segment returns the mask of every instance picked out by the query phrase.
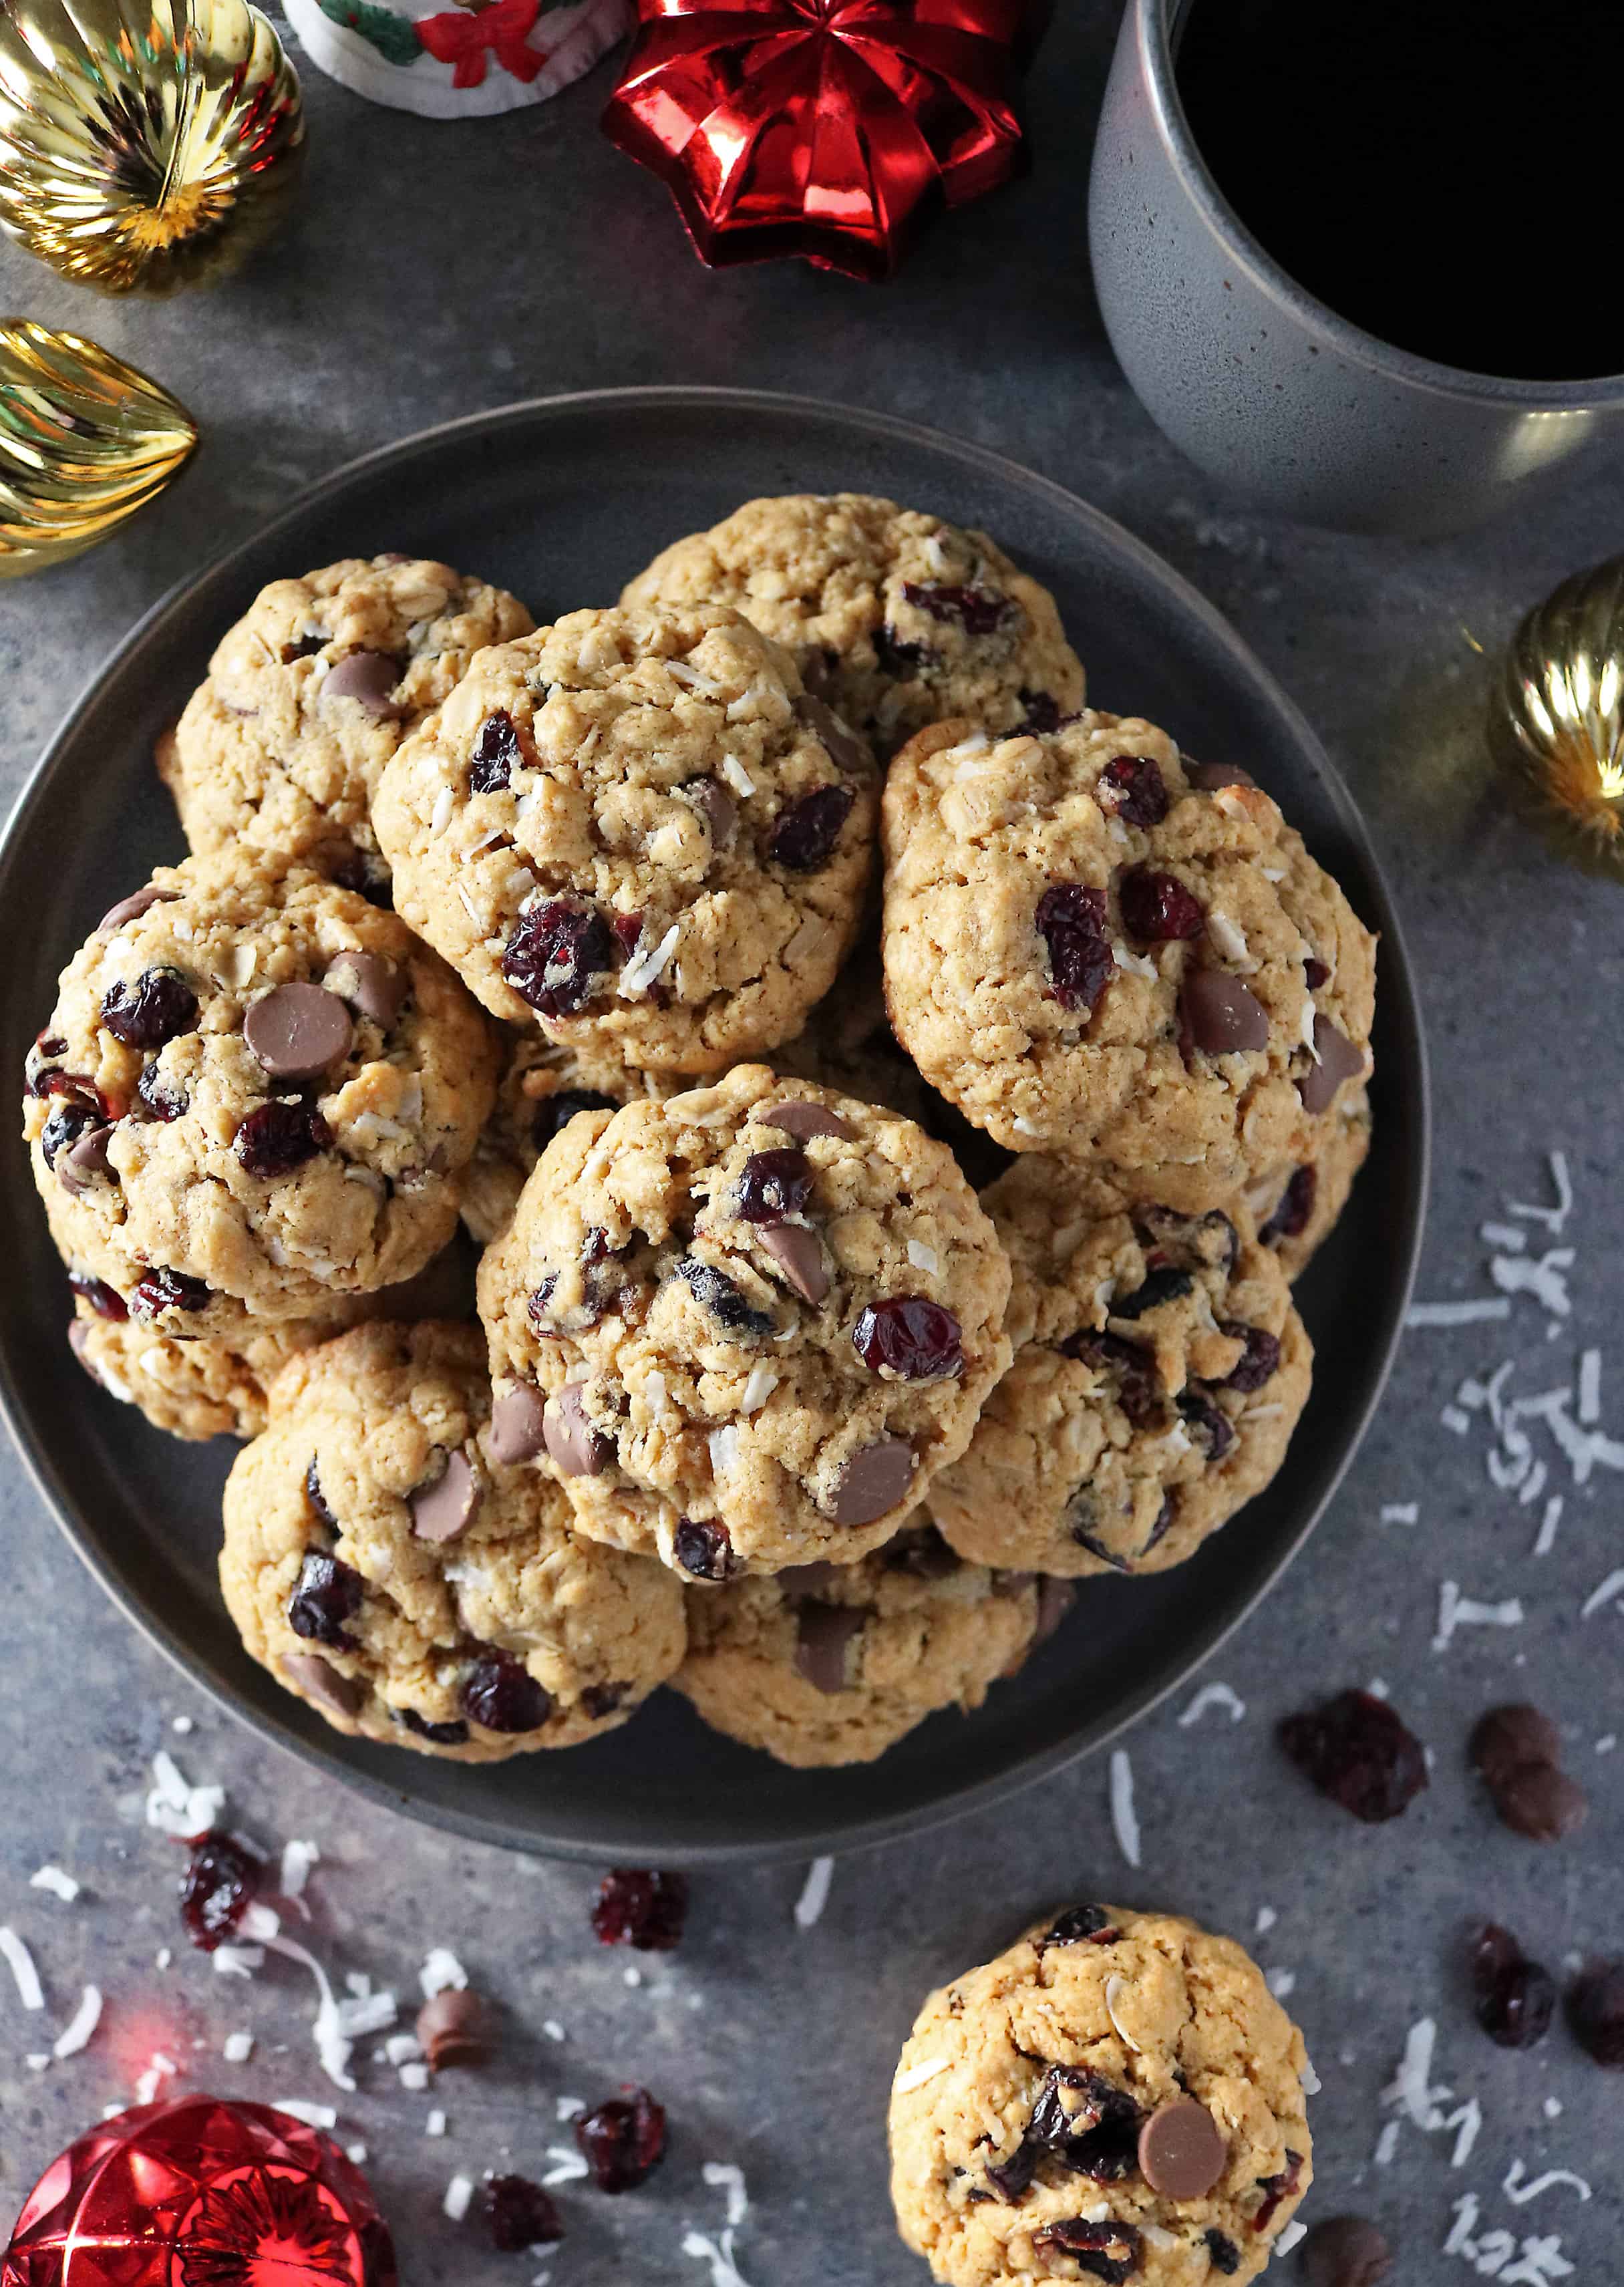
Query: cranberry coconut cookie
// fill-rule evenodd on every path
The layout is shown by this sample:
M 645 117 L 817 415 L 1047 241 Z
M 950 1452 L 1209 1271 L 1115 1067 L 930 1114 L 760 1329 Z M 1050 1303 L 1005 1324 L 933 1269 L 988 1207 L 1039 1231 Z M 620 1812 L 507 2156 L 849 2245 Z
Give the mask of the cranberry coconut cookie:
M 1053 1151 L 1095 1165 L 1126 1192 L 1195 1212 L 1219 1206 L 1271 1171 L 1316 1159 L 1368 1071 L 1375 943 L 1266 794 L 1234 769 L 1185 761 L 1167 734 L 1145 722 L 1091 713 L 1057 732 L 994 741 L 961 722 L 921 732 L 892 765 L 884 793 L 884 969 L 893 1025 L 928 1080 L 1010 1150 Z
M 570 1745 L 621 1723 L 679 1664 L 685 1642 L 680 1587 L 660 1566 L 574 1539 L 566 1498 L 535 1471 L 507 1466 L 512 1426 L 492 1409 L 478 1328 L 428 1322 L 366 1325 L 292 1362 L 271 1389 L 269 1428 L 239 1455 L 226 1488 L 221 1581 L 227 1607 L 250 1654 L 340 1729 L 472 1761 L 495 1761 L 522 1749 Z
M 535 1444 L 566 1486 L 582 1532 L 661 1558 L 691 1578 L 712 1581 L 824 1558 L 852 1563 L 892 1535 L 939 1468 L 963 1451 L 984 1399 L 1010 1357 L 1002 1326 L 1010 1270 L 989 1223 L 947 1151 L 905 1119 L 757 1066 L 739 1066 L 716 1086 L 572 1120 L 537 1164 L 507 1232 L 484 1256 L 478 1287 L 500 1403 L 535 1407 Z
M 223 639 L 173 732 L 159 742 L 158 768 L 175 798 L 188 843 L 200 854 L 248 845 L 280 849 L 353 888 L 376 889 L 388 878 L 369 820 L 369 805 L 382 769 L 403 736 L 448 695 L 478 650 L 530 632 L 532 617 L 513 596 L 436 562 L 386 555 L 348 560 L 268 585 Z
M 1038 582 L 1018 570 L 988 536 L 871 495 L 789 496 L 752 500 L 716 526 L 669 546 L 624 591 L 623 605 L 690 608 L 720 602 L 733 606 L 794 656 L 807 685 L 887 755 L 915 731 L 947 716 L 965 716 L 994 730 L 1050 725 L 1082 706 L 1084 670 L 1065 637 L 1053 598 Z
M 1135 2287 L 1203 2287 L 1257 2277 L 1312 2179 L 1303 2085 L 1314 2085 L 1302 2038 L 1240 1945 L 1171 1916 L 1083 1903 L 1033 1929 L 1002 1955 L 929 1997 L 916 2021 L 892 2084 L 890 2124 L 893 2199 L 901 2236 L 947 2287 L 1011 2287 L 1026 2281 L 1135 2282 Z
M 448 970 L 396 918 L 271 851 L 188 859 L 113 908 L 63 973 L 56 1009 L 28 1058 L 24 1129 L 53 1236 L 71 1270 L 113 1287 L 136 1317 L 194 1335 L 233 1332 L 243 1313 L 283 1319 L 321 1313 L 338 1298 L 409 1278 L 440 1249 L 456 1226 L 463 1170 L 493 1098 L 495 1051 L 487 1023 Z
M 1248 1190 L 1246 1203 L 1257 1225 L 1259 1240 L 1274 1250 L 1287 1278 L 1295 1282 L 1339 1220 L 1371 1145 L 1371 1114 L 1367 1090 L 1363 1088 L 1340 1095 L 1330 1132 L 1319 1139 L 1314 1159 L 1290 1165 Z
M 1153 1206 L 1101 1212 L 1067 1162 L 1032 1157 L 1019 1162 L 983 1197 L 1014 1270 L 1008 1319 L 1015 1361 L 986 1405 L 968 1451 L 931 1488 L 931 1511 L 948 1542 L 970 1560 L 1065 1575 L 1161 1571 L 1184 1561 L 1275 1476 L 1310 1391 L 1312 1350 L 1278 1261 L 1255 1239 L 1240 1209 L 1189 1217 Z
M 1039 1583 L 1031 1573 L 997 1574 L 960 1561 L 927 1523 L 907 1527 L 880 1550 L 851 1565 L 818 1563 L 689 1593 L 689 1651 L 675 1684 L 712 1727 L 795 1767 L 830 1766 L 872 1761 L 939 1708 L 979 1706 L 994 1680 L 1013 1672 L 1038 1636 L 1042 1621 L 1058 1622 L 1056 1597 L 1069 1595 L 1062 1583 Z
M 513 1038 L 492 1115 L 482 1131 L 464 1184 L 462 1212 L 464 1227 L 479 1245 L 488 1244 L 506 1227 L 532 1168 L 554 1136 L 581 1110 L 612 1111 L 639 1098 L 660 1100 L 686 1084 L 678 1077 L 638 1071 L 624 1064 L 612 1050 L 565 1049 L 533 1033 Z
M 789 659 L 733 612 L 579 611 L 527 640 L 484 653 L 454 695 L 385 770 L 375 809 L 376 829 L 394 870 L 397 909 L 453 963 L 487 1009 L 574 1050 L 614 1053 L 632 1064 L 672 1072 L 706 1073 L 788 1037 L 828 986 L 856 930 L 874 843 L 877 780 L 869 752 L 804 690 Z

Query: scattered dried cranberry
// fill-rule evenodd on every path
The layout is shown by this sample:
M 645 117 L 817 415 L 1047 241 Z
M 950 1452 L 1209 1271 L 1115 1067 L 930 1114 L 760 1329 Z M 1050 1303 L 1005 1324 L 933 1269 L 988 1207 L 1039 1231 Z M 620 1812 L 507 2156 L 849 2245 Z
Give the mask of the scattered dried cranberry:
M 1328 967 L 1319 960 L 1311 956 L 1304 962 L 1304 981 L 1309 992 L 1316 991 L 1328 980 L 1330 974 Z
M 518 2252 L 538 2245 L 556 2243 L 564 2237 L 564 2228 L 556 2204 L 548 2192 L 527 2179 L 512 2174 L 491 2177 L 485 2187 L 487 2218 L 493 2244 L 499 2252 Z
M 1061 1354 L 1116 1376 L 1118 1404 L 1129 1422 L 1140 1427 L 1155 1417 L 1160 1409 L 1160 1386 L 1153 1352 L 1124 1338 L 1085 1329 L 1067 1338 L 1060 1346 Z
M 598 979 L 615 968 L 615 942 L 601 914 L 593 908 L 551 898 L 521 915 L 508 940 L 502 961 L 503 977 L 528 1005 L 544 1016 L 567 1016 L 580 1009 L 598 990 Z
M 713 1521 L 695 1521 L 681 1516 L 673 1534 L 673 1551 L 679 1567 L 693 1578 L 716 1582 L 726 1579 L 734 1569 L 730 1537 L 725 1526 Z
M 1263 1387 L 1278 1369 L 1281 1348 L 1279 1339 L 1264 1329 L 1233 1321 L 1221 1321 L 1218 1330 L 1230 1339 L 1241 1341 L 1245 1346 L 1242 1355 L 1222 1385 L 1247 1395 Z
M 639 1951 L 669 1951 L 680 1943 L 689 1901 L 688 1879 L 679 1872 L 615 1868 L 604 1877 L 591 1912 L 591 1926 L 603 1944 L 628 1944 Z
M 1208 1463 L 1216 1463 L 1225 1458 L 1236 1442 L 1237 1432 L 1228 1416 L 1200 1389 L 1191 1384 L 1176 1399 L 1176 1411 L 1195 1444 L 1201 1448 Z
M 97 1106 L 104 1118 L 110 1120 L 119 1116 L 119 1107 L 87 1077 L 54 1067 L 40 1072 L 29 1084 L 27 1092 L 38 1098 L 48 1098 L 59 1095 L 76 1098 Z
M 155 1049 L 194 1026 L 199 1009 L 196 995 L 182 977 L 173 969 L 155 968 L 146 971 L 133 986 L 120 981 L 111 986 L 101 1001 L 101 1020 L 123 1044 L 145 1050 Z
M 599 1092 L 587 1089 L 561 1089 L 538 1102 L 532 1115 L 531 1132 L 535 1151 L 543 1152 L 574 1117 L 582 1112 L 618 1109 L 614 1099 Z
M 512 1654 L 493 1650 L 477 1661 L 463 1677 L 460 1701 L 467 1716 L 485 1729 L 504 1734 L 535 1731 L 544 1726 L 553 1705 L 550 1696 Z
M 925 644 L 903 639 L 888 623 L 875 634 L 874 642 L 877 665 L 885 675 L 908 680 L 936 655 Z
M 467 1724 L 457 1719 L 437 1722 L 428 1721 L 414 1709 L 408 1706 L 390 1710 L 395 1720 L 416 1735 L 439 1745 L 456 1745 L 465 1744 L 469 1736 Z
M 1192 940 L 1202 934 L 1205 925 L 1204 909 L 1188 889 L 1173 875 L 1139 866 L 1125 873 L 1119 884 L 1119 898 L 1124 929 L 1132 938 L 1144 943 Z
M 1131 2096 L 1099 2074 L 1081 2068 L 1051 2067 L 1036 2097 L 1025 2138 L 1065 2169 L 1098 2181 L 1116 2181 L 1137 2172 L 1137 2141 L 1142 2112 Z
M 665 2111 L 645 2088 L 628 2086 L 623 2098 L 607 2100 L 581 2118 L 575 2125 L 576 2142 L 590 2164 L 599 2189 L 615 2195 L 641 2184 L 663 2156 L 665 2146 Z
M 41 1151 L 47 1167 L 53 1168 L 59 1153 L 66 1150 L 89 1130 L 107 1125 L 97 1109 L 81 1098 L 64 1097 L 47 1119 L 40 1136 Z
M 1609 2069 L 1624 2069 L 1624 1960 L 1588 1963 L 1569 1985 L 1565 1998 L 1565 2015 L 1573 2037 L 1596 2063 Z
M 321 1552 L 307 1551 L 288 1606 L 288 1619 L 296 1634 L 343 1650 L 354 1650 L 356 1642 L 343 1625 L 360 1611 L 364 1594 L 362 1576 L 334 1557 Z
M 138 1102 L 150 1117 L 166 1124 L 178 1119 L 186 1109 L 188 1099 L 177 1083 L 165 1078 L 154 1059 L 145 1064 L 136 1081 L 135 1093 Z
M 1102 1944 L 1114 1943 L 1120 1934 L 1100 1906 L 1091 1903 L 1074 1906 L 1060 1915 L 1048 1931 L 1037 1942 L 1040 1951 L 1052 1945 L 1066 1945 L 1086 1942 Z
M 1300 2185 L 1303 2163 L 1303 2156 L 1287 2148 L 1286 2154 L 1287 2166 L 1276 2175 L 1258 2180 L 1266 2196 L 1253 2219 L 1253 2230 L 1258 2234 L 1265 2230 L 1284 2201 L 1295 2195 Z
M 1153 757 L 1119 756 L 1105 766 L 1097 783 L 1101 807 L 1130 825 L 1147 828 L 1161 822 L 1168 813 L 1168 801 L 1161 771 Z
M 737 1194 L 738 1213 L 743 1220 L 758 1224 L 778 1223 L 803 1211 L 811 1194 L 814 1179 L 813 1167 L 804 1151 L 792 1147 L 755 1152 L 745 1161 Z
M 331 638 L 321 633 L 312 632 L 284 644 L 281 650 L 281 660 L 282 664 L 290 664 L 300 659 L 318 653 Z
M 1549 2029 L 1557 2001 L 1557 1987 L 1546 1969 L 1525 1958 L 1516 1939 L 1501 1925 L 1484 1925 L 1472 1942 L 1470 1965 L 1477 1998 L 1476 2014 L 1480 2026 L 1497 2045 L 1517 2050 L 1531 2048 L 1544 2038 Z
M 1106 902 L 1105 890 L 1064 882 L 1047 889 L 1037 902 L 1034 927 L 1047 946 L 1055 998 L 1067 1009 L 1089 1013 L 1094 1009 L 1115 969 L 1114 956 L 1106 932 Z
M 1317 1710 L 1286 1718 L 1279 1726 L 1278 1739 L 1287 1756 L 1319 1789 L 1365 1823 L 1380 1823 L 1398 1816 L 1429 1783 L 1423 1748 L 1389 1704 L 1363 1690 L 1351 1690 L 1335 1696 Z
M 130 1315 L 123 1299 L 107 1284 L 86 1272 L 73 1271 L 68 1274 L 68 1283 L 75 1294 L 83 1298 L 99 1316 L 114 1322 L 123 1322 Z
M 958 1375 L 964 1364 L 959 1321 L 951 1311 L 923 1296 L 890 1297 L 864 1308 L 856 1323 L 852 1339 L 859 1354 L 873 1373 L 889 1372 L 899 1380 L 926 1382 Z
M 1190 1272 L 1169 1267 L 1151 1269 L 1140 1286 L 1126 1296 L 1112 1299 L 1109 1315 L 1117 1318 L 1135 1320 L 1152 1310 L 1190 1294 L 1194 1282 Z
M 1032 2234 L 1034 2248 L 1053 2249 L 1072 2257 L 1081 2273 L 1115 2287 L 1140 2268 L 1143 2240 L 1140 2231 L 1131 2225 L 1109 2221 L 1096 2222 L 1081 2218 L 1059 2220 Z
M 1274 1210 L 1257 1234 L 1262 1243 L 1274 1246 L 1282 1239 L 1301 1236 L 1313 1212 L 1317 1191 L 1317 1170 L 1311 1164 L 1296 1167 Z
M 1018 614 L 1019 607 L 1001 593 L 967 584 L 903 582 L 902 594 L 906 602 L 942 624 L 959 624 L 969 637 L 990 636 Z
M 273 1100 L 257 1107 L 240 1122 L 234 1138 L 234 1150 L 245 1172 L 257 1178 L 274 1179 L 287 1175 L 330 1147 L 332 1137 L 325 1120 L 313 1106 L 305 1103 Z
M 264 1863 L 226 1833 L 212 1829 L 195 1840 L 179 1891 L 181 1919 L 194 1946 L 210 1952 L 232 1935 L 257 1890 L 264 1873 Z
M 1210 2228 L 1204 2234 L 1211 2267 L 1223 2275 L 1231 2276 L 1238 2272 L 1241 2259 L 1240 2251 L 1235 2243 L 1216 2228 Z
M 523 755 L 516 726 L 507 711 L 498 709 L 484 721 L 476 737 L 469 767 L 469 787 L 472 793 L 491 793 L 507 788 L 512 768 L 522 765 Z
M 855 792 L 848 787 L 834 785 L 818 788 L 784 807 L 775 820 L 768 838 L 767 853 L 771 861 L 796 872 L 813 872 L 827 863 L 855 802 Z
M 307 1466 L 305 1480 L 305 1488 L 307 1502 L 320 1523 L 332 1534 L 337 1536 L 340 1530 L 337 1521 L 324 1496 L 319 1477 L 316 1460 L 313 1455 Z
M 132 1289 L 128 1299 L 129 1315 L 140 1321 L 148 1321 L 170 1310 L 191 1313 L 207 1308 L 212 1293 L 204 1281 L 166 1267 L 156 1267 L 146 1272 Z
M 724 1331 L 735 1333 L 764 1334 L 772 1332 L 772 1316 L 750 1304 L 736 1285 L 717 1268 L 693 1256 L 684 1256 L 676 1265 L 677 1273 L 684 1279 L 696 1301 Z

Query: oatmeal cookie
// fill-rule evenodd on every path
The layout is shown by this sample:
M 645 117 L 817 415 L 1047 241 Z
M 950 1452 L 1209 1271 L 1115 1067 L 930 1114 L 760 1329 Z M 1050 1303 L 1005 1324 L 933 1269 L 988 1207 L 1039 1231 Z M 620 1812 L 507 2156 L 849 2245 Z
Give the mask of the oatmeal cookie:
M 1026 2281 L 1134 2282 L 1134 2287 L 1210 2287 L 1257 2278 L 1313 2178 L 1303 2084 L 1313 2085 L 1302 2038 L 1240 1945 L 1169 1915 L 1088 1903 L 1073 1906 L 926 1999 L 900 2058 L 891 2100 L 891 2189 L 900 2235 L 946 2287 L 1016 2287 Z
M 229 1333 L 239 1313 L 214 1307 L 220 1297 L 265 1318 L 319 1315 L 339 1295 L 376 1289 L 412 1277 L 439 1251 L 456 1224 L 462 1175 L 494 1096 L 495 1048 L 487 1022 L 450 972 L 396 917 L 272 852 L 247 850 L 159 869 L 149 884 L 113 908 L 62 974 L 56 1008 L 28 1056 L 23 1128 L 54 1239 L 69 1267 L 116 1290 L 139 1317 L 186 1320 L 183 1333 Z
M 1371 1114 L 1367 1090 L 1360 1088 L 1341 1096 L 1328 1134 L 1319 1137 L 1315 1159 L 1301 1163 L 1289 1163 L 1251 1188 L 1246 1195 L 1248 1208 L 1257 1225 L 1260 1240 L 1274 1251 L 1288 1279 L 1295 1281 L 1338 1222 L 1371 1146 Z
M 931 1511 L 948 1542 L 970 1560 L 1067 1575 L 1161 1571 L 1184 1561 L 1275 1476 L 1310 1391 L 1312 1349 L 1276 1258 L 1256 1242 L 1240 1208 L 1192 1217 L 1149 1206 L 1101 1214 L 1066 1162 L 1026 1158 L 983 1198 L 1014 1269 L 1008 1319 L 1015 1361 L 986 1405 L 968 1451 L 931 1488 Z
M 625 1064 L 612 1051 L 564 1049 L 534 1033 L 513 1036 L 493 1112 L 481 1134 L 464 1183 L 462 1210 L 464 1227 L 480 1245 L 489 1244 L 506 1227 L 530 1172 L 556 1134 L 581 1110 L 612 1111 L 638 1099 L 661 1100 L 686 1085 L 679 1077 L 639 1071 Z
M 1010 1271 L 992 1228 L 947 1151 L 907 1120 L 756 1066 L 738 1066 L 716 1086 L 573 1120 L 538 1162 L 508 1231 L 482 1261 L 479 1293 L 498 1393 L 538 1389 L 546 1399 L 546 1454 L 574 1502 L 579 1530 L 712 1580 L 828 1557 L 850 1563 L 893 1534 L 940 1468 L 964 1450 L 982 1401 L 1010 1358 L 1002 1322 Z
M 1050 725 L 1082 706 L 1084 670 L 1065 637 L 1053 597 L 1016 567 L 988 536 L 872 495 L 767 497 L 749 502 L 711 530 L 674 542 L 628 586 L 622 603 L 688 607 L 717 602 L 733 605 L 794 656 L 808 685 L 887 756 L 921 727 L 947 716 L 968 716 L 996 732 Z
M 893 1025 L 928 1080 L 1010 1151 L 1051 1151 L 1090 1164 L 1129 1193 L 1195 1212 L 1218 1206 L 1282 1163 L 1313 1159 L 1369 1070 L 1375 941 L 1263 790 L 1230 768 L 1189 763 L 1165 733 L 1145 722 L 1092 713 L 1057 732 L 993 741 L 962 722 L 923 732 L 893 764 L 884 794 L 884 971 Z
M 529 633 L 535 622 L 516 597 L 440 563 L 385 555 L 345 561 L 267 586 L 216 648 L 207 677 L 158 748 L 158 768 L 176 801 L 188 843 L 198 854 L 243 847 L 277 848 L 353 889 L 379 889 L 388 879 L 368 816 L 379 774 L 402 737 L 449 694 L 477 650 Z
M 606 1052 L 658 1072 L 707 1073 L 787 1038 L 829 985 L 856 930 L 873 856 L 877 781 L 872 756 L 803 685 L 789 659 L 733 611 L 579 611 L 527 640 L 485 652 L 445 707 L 405 745 L 384 773 L 373 817 L 393 873 L 396 906 L 494 1013 L 575 1051 Z
M 221 1579 L 226 1605 L 250 1653 L 339 1729 L 469 1761 L 495 1761 L 524 1749 L 571 1745 L 619 1724 L 680 1664 L 685 1641 L 681 1589 L 662 1567 L 574 1539 L 564 1495 L 535 1471 L 506 1464 L 513 1424 L 493 1413 L 478 1328 L 427 1322 L 367 1325 L 294 1359 L 271 1388 L 269 1427 L 237 1458 L 226 1489 Z

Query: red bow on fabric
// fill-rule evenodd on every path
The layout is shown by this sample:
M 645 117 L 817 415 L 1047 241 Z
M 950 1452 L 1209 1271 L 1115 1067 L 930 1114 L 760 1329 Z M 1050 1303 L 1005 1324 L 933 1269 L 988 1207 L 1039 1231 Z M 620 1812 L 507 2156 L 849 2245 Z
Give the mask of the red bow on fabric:
M 895 269 L 907 230 L 931 204 L 959 205 L 1008 178 L 1020 163 L 1022 134 L 1010 101 L 1012 50 L 1030 28 L 1032 0 L 638 0 L 641 30 L 602 123 L 608 138 L 668 182 L 701 259 L 717 265 L 791 253 L 860 278 L 883 278 Z
M 494 0 L 494 4 L 473 13 L 461 10 L 418 20 L 416 28 L 420 44 L 438 60 L 454 64 L 453 86 L 465 89 L 481 84 L 486 77 L 487 51 L 509 75 L 526 83 L 534 80 L 546 61 L 545 52 L 526 44 L 539 12 L 540 0 Z

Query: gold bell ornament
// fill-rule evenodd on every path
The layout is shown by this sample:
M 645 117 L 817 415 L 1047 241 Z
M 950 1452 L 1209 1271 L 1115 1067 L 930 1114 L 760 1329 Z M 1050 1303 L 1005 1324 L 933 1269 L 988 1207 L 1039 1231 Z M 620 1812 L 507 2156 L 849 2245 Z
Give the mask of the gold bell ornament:
M 0 321 L 0 577 L 15 577 L 64 559 L 96 543 L 153 499 L 183 465 L 196 444 L 196 426 L 185 408 L 157 384 L 91 341 L 24 320 Z
M 1624 557 L 1567 579 L 1525 619 L 1514 637 L 1490 707 L 1491 745 L 1510 775 L 1519 802 L 1558 852 L 1587 871 L 1624 881 Z
M 281 224 L 302 162 L 305 131 L 299 83 L 267 18 L 244 0 L 4 0 L 0 9 L 0 229 L 70 280 L 109 292 L 162 291 L 223 276 Z

